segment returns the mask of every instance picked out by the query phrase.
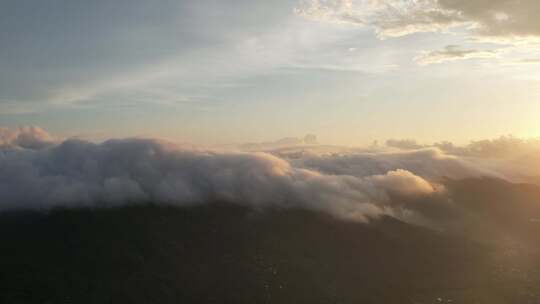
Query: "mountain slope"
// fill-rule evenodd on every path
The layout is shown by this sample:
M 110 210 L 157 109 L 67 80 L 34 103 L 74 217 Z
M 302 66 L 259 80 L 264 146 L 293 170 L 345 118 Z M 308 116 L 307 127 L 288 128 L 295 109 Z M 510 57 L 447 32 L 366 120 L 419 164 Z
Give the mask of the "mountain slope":
M 13 214 L 0 216 L 0 248 L 3 257 L 0 261 L 0 302 L 5 303 L 434 303 L 439 299 L 451 299 L 465 303 L 512 303 L 523 296 L 498 287 L 489 261 L 494 249 L 462 238 L 452 237 L 387 218 L 364 224 L 340 221 L 319 213 L 296 210 L 270 210 L 258 212 L 232 205 L 211 204 L 207 206 L 181 209 L 145 206 L 103 210 L 62 210 L 47 214 Z

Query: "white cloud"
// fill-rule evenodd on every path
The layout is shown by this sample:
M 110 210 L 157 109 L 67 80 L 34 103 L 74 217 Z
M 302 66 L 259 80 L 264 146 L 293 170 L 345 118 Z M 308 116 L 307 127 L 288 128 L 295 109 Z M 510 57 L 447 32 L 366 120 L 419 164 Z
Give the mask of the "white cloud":
M 489 1 L 475 0 L 438 0 L 439 6 L 444 9 L 458 11 L 463 17 L 476 25 L 475 32 L 479 35 L 497 37 L 509 37 L 517 39 L 525 39 L 536 36 L 540 36 L 540 21 L 536 17 L 540 12 L 540 3 L 535 0 L 523 0 L 518 2 L 505 0 L 493 0 Z
M 267 142 L 251 143 L 247 143 L 239 145 L 238 148 L 244 151 L 260 151 L 277 149 L 282 148 L 298 147 L 299 146 L 304 147 L 308 147 L 312 145 L 317 145 L 317 136 L 313 134 L 308 134 L 301 138 L 295 137 L 289 137 L 280 139 L 276 141 Z
M 134 203 L 152 202 L 157 204 L 186 205 L 222 201 L 243 204 L 256 208 L 278 207 L 283 208 L 304 208 L 323 211 L 344 219 L 363 221 L 386 214 L 400 217 L 408 206 L 390 207 L 391 197 L 404 197 L 437 195 L 438 189 L 425 179 L 405 170 L 392 170 L 362 177 L 343 174 L 330 174 L 298 166 L 290 162 L 267 153 L 222 152 L 180 149 L 171 144 L 154 140 L 134 139 L 108 141 L 98 144 L 77 140 L 69 140 L 44 148 L 28 144 L 23 135 L 10 136 L 8 140 L 10 144 L 0 149 L 0 210 L 37 209 L 47 210 L 56 207 L 110 207 Z M 41 134 L 40 129 L 23 129 L 20 134 Z
M 435 32 L 451 34 L 458 43 L 471 43 L 481 44 L 484 49 L 460 49 L 456 46 L 448 46 L 442 50 L 427 51 L 414 59 L 422 65 L 474 58 L 497 58 L 503 48 L 497 46 L 513 46 L 513 56 L 520 51 L 526 51 L 533 56 L 538 53 L 540 42 L 540 22 L 537 17 L 540 13 L 540 2 L 534 0 L 516 1 L 500 0 L 486 1 L 480 0 L 325 0 L 307 0 L 301 2 L 296 11 L 298 15 L 311 20 L 325 23 L 346 24 L 362 27 L 371 28 L 380 39 L 405 36 L 409 34 Z M 486 43 L 491 45 L 491 49 L 485 49 Z M 515 57 L 508 60 L 515 63 Z
M 0 127 L 0 148 L 12 148 L 35 149 L 40 149 L 51 146 L 55 143 L 55 138 L 49 134 L 44 130 L 39 127 L 32 126 L 28 127 L 21 127 L 13 129 L 9 128 L 4 128 Z
M 453 143 L 444 141 L 437 143 L 425 145 L 420 144 L 413 140 L 392 140 L 387 142 L 387 147 L 400 149 L 400 153 L 416 153 L 419 151 L 434 149 L 440 150 L 443 155 L 447 155 L 468 163 L 470 168 L 475 166 L 483 170 L 484 174 L 499 177 L 514 182 L 537 183 L 540 170 L 540 139 L 537 138 L 525 139 L 509 135 L 493 139 L 477 140 L 463 146 L 454 145 Z M 407 166 L 403 167 L 423 176 L 423 172 L 419 171 Z
M 540 58 L 527 58 L 519 60 L 518 60 L 511 63 L 511 64 L 518 65 L 533 65 L 540 64 Z
M 302 1 L 296 11 L 297 14 L 315 21 L 351 24 L 359 26 L 369 26 L 374 28 L 380 38 L 392 37 L 397 37 L 419 32 L 431 32 L 443 30 L 463 23 L 464 21 L 458 11 L 445 9 L 439 6 L 435 0 L 385 0 L 337 0 L 333 1 L 316 0 Z
M 323 155 L 312 154 L 308 154 L 294 160 L 296 166 L 307 168 L 328 174 L 341 175 L 349 175 L 363 178 L 375 175 L 385 174 L 390 171 L 403 170 L 411 172 L 428 180 L 439 180 L 445 177 L 456 179 L 470 178 L 486 176 L 500 178 L 506 178 L 503 174 L 474 162 L 469 161 L 468 159 L 445 153 L 437 148 L 424 148 L 420 149 L 399 151 L 345 151 L 341 153 L 321 154 Z
M 418 144 L 416 140 L 410 139 L 403 139 L 399 140 L 395 139 L 390 139 L 386 141 L 386 146 L 401 149 L 419 149 L 423 148 L 423 146 Z
M 381 37 L 392 37 L 421 32 L 429 32 L 445 30 L 457 26 L 468 25 L 473 35 L 492 37 L 504 37 L 516 39 L 526 39 L 536 36 L 540 36 L 540 23 L 536 17 L 540 12 L 540 4 L 535 0 L 525 0 L 518 3 L 506 0 L 496 0 L 490 1 L 476 0 L 338 0 L 311 0 L 302 2 L 296 10 L 298 14 L 314 20 L 329 22 L 348 23 L 363 26 L 367 25 L 374 27 Z
M 425 65 L 441 63 L 451 61 L 471 59 L 494 58 L 499 56 L 499 52 L 495 50 L 485 50 L 467 49 L 463 49 L 459 46 L 455 45 L 447 45 L 444 49 L 440 50 L 430 51 L 424 51 L 421 55 L 414 58 L 414 61 L 421 65 Z
M 181 206 L 215 202 L 227 202 L 247 205 L 253 208 L 302 208 L 326 212 L 342 219 L 365 221 L 385 214 L 407 221 L 424 224 L 430 222 L 429 213 L 438 208 L 452 208 L 449 195 L 443 186 L 445 178 L 458 179 L 485 177 L 513 180 L 532 181 L 534 169 L 540 167 L 540 159 L 532 157 L 540 150 L 538 141 L 526 141 L 511 137 L 474 142 L 462 148 L 448 143 L 425 146 L 410 140 L 389 142 L 393 147 L 381 149 L 358 149 L 321 146 L 315 144 L 276 149 L 269 152 L 240 152 L 180 148 L 167 142 L 148 139 L 110 140 L 99 144 L 78 140 L 59 141 L 38 127 L 24 127 L 17 129 L 0 128 L 0 211 L 28 209 L 48 210 L 57 207 L 114 207 L 129 204 L 150 203 Z M 312 141 L 313 137 L 309 136 L 303 140 Z
M 384 175 L 376 175 L 369 177 L 376 185 L 388 190 L 391 193 L 396 195 L 413 197 L 433 194 L 436 190 L 433 185 L 428 182 L 424 179 L 406 170 L 399 169 L 394 171 L 390 171 Z

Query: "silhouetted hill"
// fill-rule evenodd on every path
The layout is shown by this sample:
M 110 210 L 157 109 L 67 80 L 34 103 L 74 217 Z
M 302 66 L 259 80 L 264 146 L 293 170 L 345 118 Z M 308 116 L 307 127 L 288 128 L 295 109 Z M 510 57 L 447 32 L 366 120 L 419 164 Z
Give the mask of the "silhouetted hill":
M 540 250 L 540 189 L 539 185 L 523 184 L 515 184 L 502 180 L 486 178 L 448 181 L 446 185 L 450 192 L 454 205 L 460 210 L 461 222 L 461 228 L 465 228 L 467 234 L 474 234 L 476 238 L 487 238 L 491 240 L 503 237 L 508 237 L 529 243 L 535 243 Z
M 455 303 L 526 303 L 531 297 L 528 285 L 517 290 L 508 284 L 512 278 L 498 274 L 492 264 L 496 248 L 462 238 L 446 236 L 440 233 L 387 218 L 365 224 L 341 221 L 319 213 L 296 210 L 271 210 L 256 212 L 238 206 L 214 204 L 207 206 L 181 209 L 147 206 L 100 210 L 60 210 L 47 214 L 5 214 L 0 217 L 0 303 L 436 303 L 451 300 Z

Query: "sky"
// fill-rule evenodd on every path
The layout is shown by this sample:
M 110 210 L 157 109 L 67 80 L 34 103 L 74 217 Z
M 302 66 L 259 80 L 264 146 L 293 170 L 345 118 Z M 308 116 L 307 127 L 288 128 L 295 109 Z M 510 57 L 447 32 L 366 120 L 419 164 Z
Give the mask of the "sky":
M 446 140 L 459 143 L 511 134 L 521 137 L 540 137 L 540 9 L 538 0 L 255 0 L 175 0 L 41 0 L 7 0 L 0 3 L 0 125 L 7 127 L 35 125 L 65 137 L 78 136 L 93 140 L 115 137 L 146 136 L 200 144 L 219 144 L 268 141 L 286 137 L 316 134 L 320 142 L 339 145 L 363 145 L 392 138 L 412 138 L 424 143 Z

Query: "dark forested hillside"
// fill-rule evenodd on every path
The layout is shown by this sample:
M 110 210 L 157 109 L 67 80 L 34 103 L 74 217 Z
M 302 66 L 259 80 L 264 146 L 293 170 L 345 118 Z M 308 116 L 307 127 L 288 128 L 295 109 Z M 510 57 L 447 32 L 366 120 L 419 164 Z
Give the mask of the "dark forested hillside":
M 182 209 L 146 206 L 99 210 L 58 210 L 46 215 L 33 213 L 5 214 L 0 217 L 0 303 L 439 303 L 443 301 L 458 303 L 525 303 L 533 297 L 527 284 L 514 288 L 515 278 L 496 272 L 501 269 L 493 265 L 496 250 L 494 246 L 406 224 L 390 218 L 385 218 L 366 224 L 341 221 L 322 214 L 297 210 L 269 210 L 257 212 L 231 205 L 215 204 Z

